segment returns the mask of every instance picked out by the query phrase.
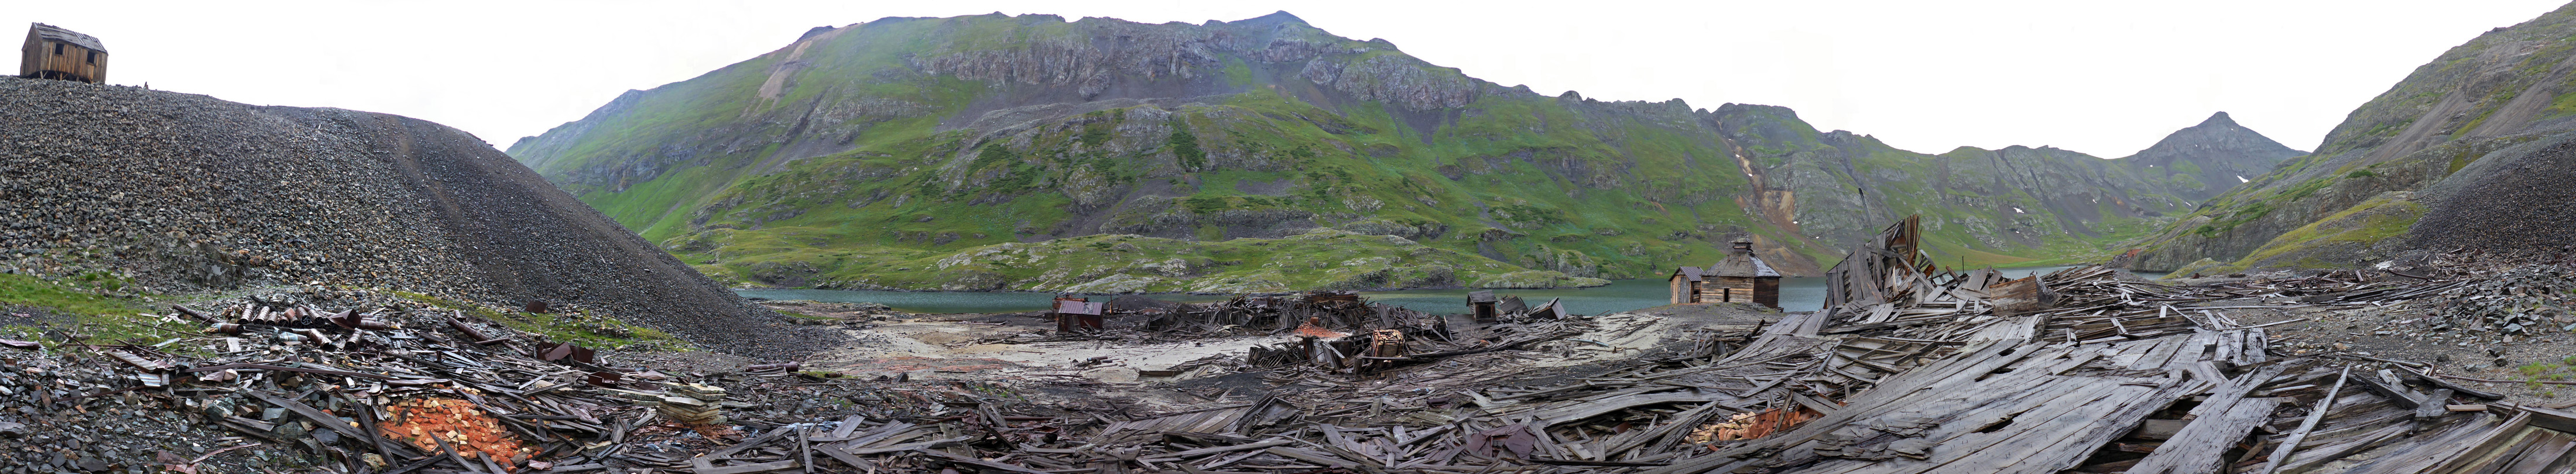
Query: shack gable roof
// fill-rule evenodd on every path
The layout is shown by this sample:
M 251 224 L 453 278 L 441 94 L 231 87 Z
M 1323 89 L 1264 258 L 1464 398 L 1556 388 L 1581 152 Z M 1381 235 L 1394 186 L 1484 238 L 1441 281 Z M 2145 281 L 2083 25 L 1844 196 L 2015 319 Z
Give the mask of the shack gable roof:
M 1728 277 L 1776 277 L 1780 276 L 1775 270 L 1757 257 L 1744 253 L 1736 253 L 1711 266 L 1708 272 L 1711 276 Z
M 97 38 L 58 27 L 39 23 L 31 23 L 30 38 L 65 42 L 78 46 L 103 53 L 107 52 Z
M 1468 293 L 1468 301 L 1471 303 L 1492 303 L 1498 300 L 1494 291 L 1490 290 L 1482 290 Z
M 1694 282 L 1704 281 L 1705 273 L 1700 267 L 1692 267 L 1686 266 L 1678 268 L 1671 278 L 1679 278 L 1685 281 Z

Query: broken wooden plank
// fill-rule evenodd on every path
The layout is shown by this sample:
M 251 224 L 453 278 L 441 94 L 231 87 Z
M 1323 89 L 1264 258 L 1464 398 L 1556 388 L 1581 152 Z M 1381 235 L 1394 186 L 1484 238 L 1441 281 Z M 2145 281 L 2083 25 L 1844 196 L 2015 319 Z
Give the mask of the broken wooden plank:
M 2425 403 L 2424 396 L 2400 385 L 2393 385 L 2389 382 L 2368 374 L 2351 378 L 2358 383 L 2358 387 L 2370 392 L 2387 398 L 2392 403 L 2407 409 L 2415 409 Z
M 1278 438 L 1258 442 L 1235 445 L 1204 448 L 1159 455 L 1155 458 L 1143 459 L 1147 461 L 1166 462 L 1178 461 L 1184 458 L 1210 454 L 1230 452 L 1290 444 L 1295 441 L 1283 438 Z
M 923 448 L 913 450 L 913 452 L 953 462 L 968 464 L 982 467 L 1027 474 L 1056 474 L 1050 472 L 1032 469 L 1027 467 L 1003 463 L 988 461 L 971 457 L 961 456 L 933 449 Z
M 2503 395 L 2476 389 L 2456 384 L 2442 377 L 2436 377 L 2410 367 L 2400 366 L 2397 371 L 2412 379 L 2419 380 L 2437 387 L 2450 389 L 2456 394 L 2489 400 L 2503 400 Z
M 2414 414 L 2415 418 L 2422 420 L 2437 419 L 2450 413 L 2448 409 L 2448 401 L 2453 393 L 2449 388 L 2437 389 L 2425 399 L 2421 401 Z
M 800 468 L 796 460 L 783 460 L 770 462 L 729 466 L 697 467 L 692 470 L 696 474 L 748 474 L 779 471 Z
M 863 455 L 912 450 L 917 449 L 933 449 L 957 444 L 972 439 L 972 436 L 961 436 L 954 438 L 878 447 L 858 448 L 840 448 L 841 451 L 854 455 Z
M 2128 433 L 2125 437 L 2146 440 L 2169 440 L 2184 427 L 2188 425 L 2188 421 L 2183 420 L 2149 419 L 2140 424 L 2137 428 Z
M 2270 413 L 2282 399 L 2270 398 L 2247 399 L 2245 395 L 2287 368 L 2282 365 L 2271 365 L 2239 378 L 2233 383 L 2214 390 L 2210 398 L 2191 411 L 2192 422 L 2176 433 L 2173 442 L 2168 443 L 2133 466 L 2129 472 L 2135 474 L 2213 474 L 2225 467 L 2224 452 L 2269 418 Z
M 1345 469 L 1352 469 L 1360 467 L 1360 463 L 1349 461 L 1325 453 L 1298 448 L 1282 446 L 1276 446 L 1265 449 L 1268 453 L 1281 456 L 1324 465 L 1330 467 Z
M 2274 474 L 2286 462 L 2299 446 L 2332 408 L 2350 375 L 2350 367 L 2345 367 L 2340 371 L 2336 384 L 2310 410 L 2309 415 L 2302 421 L 2301 425 L 2289 434 L 2270 455 L 2270 460 L 2258 474 Z
M 2213 474 L 2219 472 L 2226 463 L 2223 453 L 2268 418 L 2281 400 L 2274 398 L 2239 399 L 2223 412 L 2198 418 L 2175 435 L 2172 440 L 2142 459 L 2127 472 L 2134 474 Z M 2195 409 L 2194 414 L 2202 414 L 2201 410 Z

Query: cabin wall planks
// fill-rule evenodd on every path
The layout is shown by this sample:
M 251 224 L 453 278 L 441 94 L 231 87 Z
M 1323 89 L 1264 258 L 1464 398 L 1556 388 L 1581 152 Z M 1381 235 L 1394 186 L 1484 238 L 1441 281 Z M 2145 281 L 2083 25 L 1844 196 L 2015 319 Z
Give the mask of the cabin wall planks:
M 19 77 L 70 80 L 100 84 L 105 81 L 109 57 L 108 53 L 96 38 L 50 25 L 35 22 L 30 28 L 26 41 L 22 47 L 22 65 L 18 73 Z

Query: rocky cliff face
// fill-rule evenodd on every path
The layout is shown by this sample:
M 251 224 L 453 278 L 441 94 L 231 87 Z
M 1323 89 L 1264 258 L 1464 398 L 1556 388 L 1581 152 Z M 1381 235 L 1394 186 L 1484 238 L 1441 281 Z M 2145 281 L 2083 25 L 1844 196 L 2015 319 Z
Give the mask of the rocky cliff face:
M 1938 156 L 1898 150 L 1860 134 L 1815 131 L 1786 108 L 1729 104 L 1710 110 L 1672 102 L 1608 102 L 1491 84 L 1408 56 L 1386 41 L 1338 38 L 1284 13 L 1241 21 L 1151 25 L 1092 17 L 1069 22 L 1049 15 L 892 18 L 815 32 L 780 50 L 685 81 L 623 96 L 585 118 L 512 145 L 510 153 L 564 188 L 712 274 L 788 286 L 932 288 L 959 286 L 1044 289 L 1114 287 L 1149 278 L 1176 289 L 1223 280 L 1218 276 L 1303 257 L 1217 245 L 1236 239 L 1290 239 L 1317 233 L 1395 236 L 1421 249 L 1381 248 L 1371 252 L 1439 252 L 1401 259 L 1352 259 L 1385 275 L 1439 275 L 1447 283 L 1658 277 L 1674 266 L 1712 262 L 1733 236 L 1753 236 L 1764 255 L 1787 273 L 1812 273 L 1885 223 L 1908 213 L 1928 214 L 1940 254 L 1976 263 L 2009 263 L 2089 251 L 2189 205 L 2167 183 L 2097 158 L 2051 149 L 1966 150 Z M 974 252 L 1076 251 L 1073 247 L 994 247 L 1104 234 L 1165 238 L 1117 260 L 1130 263 L 1219 254 L 1255 259 L 1172 276 L 1169 265 L 1106 265 L 989 272 L 965 280 L 920 277 L 924 264 Z M 1296 289 L 1380 281 L 1293 273 L 1268 280 Z M 1070 265 L 1084 259 L 1015 259 L 1011 266 Z
M 129 291 L 168 293 L 303 284 L 388 288 L 511 308 L 533 300 L 666 330 L 709 347 L 755 354 L 792 354 L 830 344 L 829 336 L 772 329 L 765 323 L 781 317 L 749 304 L 562 192 L 473 136 L 445 126 L 403 117 L 345 110 L 250 106 L 194 95 L 61 81 L 0 78 L 0 198 L 2 271 L 130 282 Z
M 2218 196 L 2152 236 L 2136 241 L 2115 263 L 2146 270 L 2172 269 L 2206 259 L 2205 268 L 2288 267 L 2342 267 L 2388 256 L 2401 248 L 2440 245 L 2513 247 L 2522 241 L 2490 235 L 2474 235 L 2543 221 L 2522 221 L 2547 208 L 2563 206 L 2568 196 L 2513 188 L 2558 167 L 2552 145 L 2576 125 L 2576 109 L 2567 106 L 2576 89 L 2568 83 L 2576 69 L 2576 50 L 2566 47 L 2576 34 L 2576 4 L 2518 25 L 2495 29 L 2446 52 L 2352 113 L 2331 132 L 2315 153 L 2288 161 L 2273 171 Z M 2376 223 L 2341 232 L 2305 232 L 2313 224 L 2358 216 L 2381 216 Z

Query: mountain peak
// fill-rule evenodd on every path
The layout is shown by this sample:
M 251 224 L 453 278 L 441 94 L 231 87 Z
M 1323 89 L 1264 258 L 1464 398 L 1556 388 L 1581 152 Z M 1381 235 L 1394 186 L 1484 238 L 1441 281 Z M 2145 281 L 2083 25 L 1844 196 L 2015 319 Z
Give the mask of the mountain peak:
M 1241 22 L 1267 22 L 1308 24 L 1301 18 L 1296 16 L 1284 10 L 1280 10 L 1273 13 L 1240 21 Z
M 2232 120 L 2228 113 L 2223 111 L 2218 111 L 2198 125 L 2198 127 L 2205 127 L 2215 125 L 2237 125 Z
M 2195 200 L 2208 199 L 2242 182 L 2242 177 L 2262 175 L 2282 160 L 2307 153 L 2283 145 L 2233 121 L 2228 113 L 2220 110 L 2197 125 L 2173 132 L 2152 146 L 2120 160 L 2127 165 L 2161 179 L 2171 175 L 2188 175 L 2202 184 L 2197 189 L 2180 192 L 2181 196 Z

